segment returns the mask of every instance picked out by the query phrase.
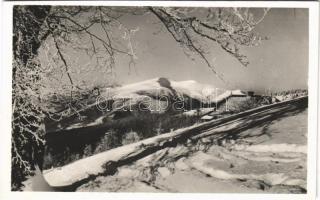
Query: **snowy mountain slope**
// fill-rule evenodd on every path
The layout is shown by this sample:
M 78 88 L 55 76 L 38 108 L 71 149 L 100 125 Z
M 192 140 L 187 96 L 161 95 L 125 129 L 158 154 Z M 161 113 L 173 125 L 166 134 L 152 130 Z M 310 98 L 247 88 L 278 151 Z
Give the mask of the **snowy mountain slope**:
M 115 89 L 110 93 L 103 95 L 117 99 L 132 99 L 141 98 L 141 95 L 148 96 L 156 99 L 162 96 L 171 97 L 175 95 L 182 97 L 187 97 L 198 100 L 204 103 L 214 103 L 222 101 L 224 99 L 229 97 L 234 94 L 239 95 L 246 95 L 239 90 L 233 90 L 233 91 L 217 88 L 215 86 L 204 84 L 199 83 L 193 80 L 181 81 L 174 81 L 164 78 L 156 78 L 136 83 L 125 85 L 121 87 Z
M 190 105 L 194 109 L 202 103 L 207 104 L 213 104 L 218 103 L 226 99 L 232 95 L 242 95 L 243 93 L 239 90 L 233 90 L 233 91 L 215 88 L 215 86 L 199 83 L 193 80 L 181 81 L 175 81 L 164 78 L 156 78 L 126 85 L 110 89 L 106 89 L 101 95 L 105 101 L 109 101 L 110 107 L 106 110 L 101 110 L 97 102 L 81 110 L 82 119 L 77 116 L 71 116 L 56 123 L 50 127 L 50 131 L 64 130 L 68 129 L 69 130 L 77 128 L 100 125 L 104 123 L 103 116 L 111 115 L 113 113 L 121 111 L 141 111 L 141 108 L 153 112 L 162 113 L 169 109 L 168 105 L 177 99 L 177 97 L 185 102 L 186 107 L 184 109 L 189 109 Z M 193 103 L 196 103 L 194 107 Z
M 161 94 L 164 95 L 172 95 L 172 93 L 169 88 L 162 87 L 158 81 L 159 79 L 155 78 L 157 79 L 153 79 L 140 82 L 131 84 L 125 85 L 119 88 L 117 88 L 113 91 L 114 93 L 114 98 L 134 98 L 139 96 L 139 92 L 145 92 L 145 95 L 150 96 L 156 96 Z

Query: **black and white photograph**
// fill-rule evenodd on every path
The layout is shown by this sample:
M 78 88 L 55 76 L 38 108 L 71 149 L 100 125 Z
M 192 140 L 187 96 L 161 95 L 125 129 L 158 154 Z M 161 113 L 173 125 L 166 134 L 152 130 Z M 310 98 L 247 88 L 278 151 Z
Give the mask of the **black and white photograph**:
M 12 18 L 11 47 L 11 103 L 8 109 L 12 111 L 10 121 L 10 191 L 15 192 L 92 192 L 115 193 L 183 193 L 300 194 L 308 194 L 313 182 L 310 178 L 310 160 L 315 163 L 314 154 L 309 155 L 310 137 L 316 138 L 316 118 L 310 116 L 310 112 L 317 112 L 316 93 L 310 86 L 317 77 L 310 82 L 311 67 L 317 74 L 317 68 L 310 56 L 310 8 L 301 6 L 259 6 L 251 5 L 219 6 L 181 3 L 173 5 L 144 5 L 66 4 L 16 4 L 11 7 Z

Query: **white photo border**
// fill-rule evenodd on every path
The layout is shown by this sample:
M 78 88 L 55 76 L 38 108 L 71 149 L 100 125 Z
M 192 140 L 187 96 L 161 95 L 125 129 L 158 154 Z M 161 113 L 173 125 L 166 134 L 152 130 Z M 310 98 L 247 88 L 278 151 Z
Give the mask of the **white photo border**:
M 320 175 L 317 172 L 317 164 L 320 164 L 319 159 L 317 163 L 317 144 L 320 138 L 317 137 L 318 125 L 319 81 L 319 2 L 280 1 L 220 1 L 216 2 L 202 1 L 66 1 L 41 1 L 43 2 L 27 1 L 5 2 L 1 1 L 1 39 L 1 52 L 0 83 L 0 119 L 1 135 L 2 139 L 0 147 L 0 199 L 27 199 L 38 200 L 63 199 L 136 199 L 142 200 L 151 198 L 155 200 L 162 199 L 233 199 L 242 200 L 259 199 L 274 199 L 279 200 L 283 199 L 298 200 L 315 199 L 316 193 L 316 177 Z M 309 63 L 308 92 L 309 96 L 308 113 L 308 159 L 307 190 L 307 194 L 258 194 L 218 193 L 117 193 L 95 192 L 55 192 L 53 195 L 46 192 L 11 192 L 11 123 L 12 105 L 11 103 L 12 81 L 12 12 L 14 5 L 90 5 L 95 6 L 99 5 L 108 6 L 172 6 L 195 7 L 260 7 L 283 8 L 309 8 Z

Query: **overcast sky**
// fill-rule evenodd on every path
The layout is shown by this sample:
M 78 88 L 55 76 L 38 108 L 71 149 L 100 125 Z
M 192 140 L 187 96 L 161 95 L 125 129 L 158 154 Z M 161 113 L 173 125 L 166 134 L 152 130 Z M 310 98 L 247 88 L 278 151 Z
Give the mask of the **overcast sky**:
M 262 91 L 266 89 L 276 90 L 280 90 L 300 88 L 307 88 L 308 70 L 308 9 L 298 9 L 272 8 L 265 18 L 255 29 L 260 35 L 269 37 L 270 39 L 263 42 L 260 46 L 247 48 L 242 48 L 243 52 L 247 55 L 250 63 L 247 67 L 242 66 L 238 61 L 223 51 L 213 43 L 209 45 L 211 54 L 208 58 L 214 64 L 218 71 L 224 75 L 226 82 L 223 82 L 214 75 L 203 61 L 198 57 L 193 61 L 184 54 L 182 50 L 165 28 L 159 32 L 161 25 L 156 17 L 151 14 L 136 16 L 129 16 L 122 19 L 123 23 L 130 28 L 140 27 L 133 38 L 138 59 L 136 61 L 135 69 L 129 69 L 127 60 L 118 59 L 116 63 L 115 73 L 117 82 L 121 84 L 127 84 L 157 77 L 165 77 L 175 80 L 195 80 L 201 83 L 212 84 L 218 87 L 231 89 L 258 90 Z M 86 75 L 76 77 L 88 81 L 103 79 L 103 75 L 97 71 Z

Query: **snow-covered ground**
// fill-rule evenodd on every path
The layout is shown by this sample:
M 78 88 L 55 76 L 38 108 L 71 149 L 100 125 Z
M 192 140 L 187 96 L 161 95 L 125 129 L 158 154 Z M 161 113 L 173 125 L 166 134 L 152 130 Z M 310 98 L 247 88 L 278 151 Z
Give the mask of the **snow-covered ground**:
M 303 110 L 293 114 L 287 115 L 241 132 L 237 139 L 225 139 L 218 145 L 214 143 L 207 142 L 207 139 L 200 140 L 195 144 L 180 145 L 176 147 L 166 148 L 135 162 L 131 165 L 120 167 L 115 175 L 109 176 L 100 176 L 95 179 L 77 188 L 77 191 L 150 192 L 233 192 L 258 193 L 262 192 L 267 193 L 302 193 L 306 192 L 306 176 L 307 170 L 306 161 L 307 157 L 306 153 L 307 141 L 307 110 Z
M 287 104 L 281 104 L 277 107 L 272 106 L 268 109 L 257 111 L 250 114 L 225 123 L 209 129 L 191 137 L 187 142 L 174 147 L 165 147 L 135 161 L 126 161 L 127 165 L 119 165 L 113 175 L 105 176 L 106 164 L 121 159 L 131 157 L 151 146 L 162 146 L 164 141 L 168 141 L 189 130 L 200 130 L 195 128 L 202 127 L 211 123 L 209 122 L 182 129 L 111 150 L 83 159 L 62 167 L 45 171 L 44 176 L 47 182 L 52 186 L 66 186 L 87 179 L 76 187 L 76 191 L 125 191 L 148 192 L 152 191 L 165 192 L 250 192 L 283 193 L 306 193 L 306 176 L 307 168 L 306 164 L 307 132 L 307 109 L 299 104 Z M 190 181 L 181 181 L 194 179 L 200 184 L 195 185 Z

